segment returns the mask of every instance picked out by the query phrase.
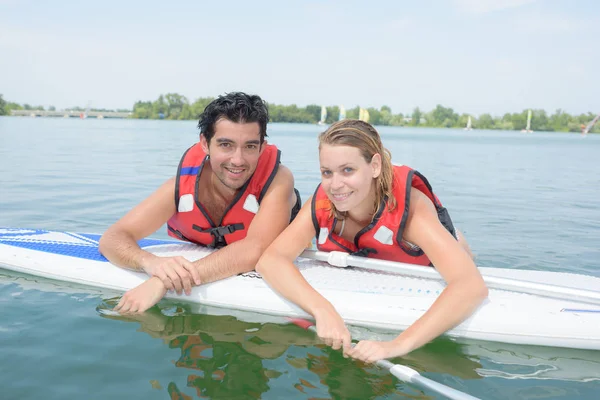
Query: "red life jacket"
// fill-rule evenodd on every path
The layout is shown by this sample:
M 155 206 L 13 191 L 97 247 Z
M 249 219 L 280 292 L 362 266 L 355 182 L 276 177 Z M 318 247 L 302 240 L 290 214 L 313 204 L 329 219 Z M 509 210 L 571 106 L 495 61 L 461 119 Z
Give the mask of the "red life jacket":
M 265 148 L 259 158 L 257 167 L 250 179 L 246 182 L 232 202 L 227 208 L 221 219 L 216 225 L 211 219 L 204 206 L 198 201 L 197 184 L 205 164 L 208 160 L 208 156 L 203 150 L 199 142 L 186 151 L 181 160 L 177 173 L 175 188 L 175 201 L 177 212 L 168 220 L 168 234 L 173 237 L 199 244 L 218 248 L 245 238 L 250 224 L 255 215 L 258 211 L 260 202 L 268 189 L 277 172 L 280 161 L 280 152 L 274 145 L 266 144 Z
M 397 202 L 396 208 L 390 212 L 387 206 L 387 198 L 383 200 L 371 224 L 359 231 L 356 235 L 353 243 L 337 235 L 334 231 L 337 221 L 335 217 L 330 217 L 331 211 L 331 203 L 321 185 L 318 186 L 312 200 L 312 218 L 316 233 L 318 250 L 325 251 L 341 251 L 374 258 L 426 266 L 431 264 L 430 260 L 420 248 L 403 242 L 402 236 L 408 216 L 411 188 L 415 188 L 424 193 L 435 205 L 440 221 L 447 230 L 455 237 L 455 231 L 447 210 L 443 207 L 425 177 L 418 172 L 406 166 L 394 166 L 394 180 L 392 188 Z

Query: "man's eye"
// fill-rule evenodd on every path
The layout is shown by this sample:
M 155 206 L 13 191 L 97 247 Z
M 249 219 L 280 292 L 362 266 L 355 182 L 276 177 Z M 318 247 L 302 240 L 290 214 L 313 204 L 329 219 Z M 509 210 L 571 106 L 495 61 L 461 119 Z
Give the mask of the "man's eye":
M 247 148 L 253 150 L 258 148 L 258 146 L 256 145 L 248 145 Z
M 227 147 L 229 147 L 232 145 L 229 143 L 220 143 L 220 147 L 225 147 L 223 148 Z

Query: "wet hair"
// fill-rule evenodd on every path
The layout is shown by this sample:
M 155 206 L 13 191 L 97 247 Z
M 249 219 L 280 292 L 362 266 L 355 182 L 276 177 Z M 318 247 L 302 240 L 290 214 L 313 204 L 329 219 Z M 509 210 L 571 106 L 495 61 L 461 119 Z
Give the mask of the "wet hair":
M 366 162 L 371 163 L 372 159 L 375 154 L 380 154 L 382 162 L 380 175 L 375 179 L 375 200 L 373 206 L 373 214 L 377 211 L 381 202 L 387 198 L 387 205 L 390 211 L 394 210 L 397 205 L 396 200 L 392 193 L 393 179 L 393 166 L 391 160 L 391 153 L 383 145 L 379 134 L 372 125 L 361 120 L 345 119 L 333 124 L 325 131 L 319 135 L 319 151 L 324 144 L 350 146 L 358 149 Z M 344 215 L 334 208 L 336 207 L 332 203 L 332 214 L 339 219 L 343 219 Z
M 215 133 L 215 124 L 223 118 L 235 123 L 249 123 L 258 122 L 260 130 L 260 143 L 262 144 L 267 136 L 267 124 L 269 120 L 268 109 L 266 103 L 257 95 L 251 95 L 241 92 L 232 92 L 219 97 L 208 104 L 199 118 L 198 127 L 200 130 L 200 134 L 204 136 L 209 143 Z

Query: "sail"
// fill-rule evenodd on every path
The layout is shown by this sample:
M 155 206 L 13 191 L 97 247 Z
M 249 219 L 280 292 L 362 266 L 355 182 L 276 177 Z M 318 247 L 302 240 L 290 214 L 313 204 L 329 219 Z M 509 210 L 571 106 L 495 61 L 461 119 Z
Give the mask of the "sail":
M 342 105 L 340 105 L 339 108 L 339 118 L 338 120 L 340 121 L 346 118 L 346 111 L 344 106 Z
M 589 133 L 589 132 L 593 127 L 595 124 L 600 118 L 600 114 L 598 114 L 584 129 L 582 133 L 585 134 Z
M 465 129 L 467 130 L 471 130 L 472 128 L 472 123 L 471 116 L 468 117 L 467 125 Z
M 87 118 L 91 107 L 91 101 L 87 103 L 86 110 L 82 113 L 80 114 L 80 118 L 83 119 Z
M 327 116 L 327 110 L 325 106 L 322 106 L 321 109 L 321 117 L 319 123 L 320 125 L 325 124 L 325 123 Z
M 368 110 L 364 109 L 365 108 L 360 108 L 359 113 L 359 120 L 361 120 L 368 123 L 369 121 L 369 114 Z
M 528 112 L 527 122 L 526 131 L 531 131 L 531 124 L 532 112 L 530 109 Z

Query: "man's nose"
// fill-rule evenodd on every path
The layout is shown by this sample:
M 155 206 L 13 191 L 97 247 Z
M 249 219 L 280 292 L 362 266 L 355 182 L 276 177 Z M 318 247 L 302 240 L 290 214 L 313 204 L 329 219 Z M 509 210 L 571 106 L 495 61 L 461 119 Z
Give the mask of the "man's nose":
M 241 147 L 238 147 L 234 152 L 232 155 L 231 159 L 231 163 L 235 165 L 240 166 L 244 163 L 243 152 Z

